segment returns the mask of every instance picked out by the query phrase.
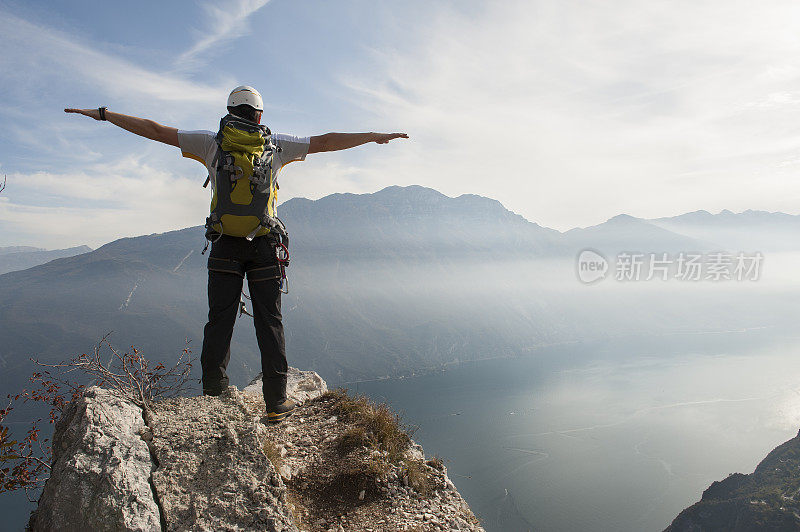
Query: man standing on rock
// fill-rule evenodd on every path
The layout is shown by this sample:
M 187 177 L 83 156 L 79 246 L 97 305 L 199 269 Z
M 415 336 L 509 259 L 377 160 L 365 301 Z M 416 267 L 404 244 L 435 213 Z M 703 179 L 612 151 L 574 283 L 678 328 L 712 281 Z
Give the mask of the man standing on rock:
M 285 230 L 277 217 L 277 174 L 283 166 L 291 162 L 304 160 L 307 154 L 348 149 L 371 142 L 383 144 L 397 138 L 409 138 L 403 133 L 329 133 L 317 136 L 301 137 L 272 133 L 260 124 L 263 110 L 262 96 L 250 86 L 239 86 L 230 93 L 227 103 L 228 115 L 221 120 L 219 132 L 178 130 L 152 121 L 109 111 L 104 107 L 96 109 L 64 109 L 68 113 L 77 113 L 102 121 L 106 121 L 135 134 L 180 148 L 183 156 L 197 160 L 206 166 L 212 186 L 211 214 L 207 220 L 207 237 L 213 242 L 208 262 L 208 322 L 205 326 L 201 358 L 203 394 L 218 395 L 229 386 L 226 369 L 230 359 L 230 344 L 239 306 L 243 280 L 246 275 L 253 306 L 253 315 L 262 364 L 263 390 L 268 422 L 279 423 L 291 414 L 297 405 L 286 396 L 287 372 L 288 368 L 281 311 L 281 267 L 279 256 L 287 243 Z

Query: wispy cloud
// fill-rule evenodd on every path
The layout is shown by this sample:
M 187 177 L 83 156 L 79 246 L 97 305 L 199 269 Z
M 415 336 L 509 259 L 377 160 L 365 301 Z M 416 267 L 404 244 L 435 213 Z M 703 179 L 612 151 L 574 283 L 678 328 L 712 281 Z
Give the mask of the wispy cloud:
M 256 12 L 267 4 L 270 0 L 233 0 L 220 5 L 220 2 L 207 2 L 202 5 L 207 17 L 207 27 L 200 31 L 200 36 L 191 48 L 179 56 L 176 61 L 177 68 L 182 69 L 188 66 L 194 66 L 206 62 L 199 59 L 200 54 L 209 54 L 212 48 L 221 45 L 227 41 L 249 34 L 249 18 Z
M 667 215 L 703 208 L 711 210 L 757 208 L 798 212 L 800 182 L 778 164 L 800 151 L 798 91 L 800 75 L 795 65 L 800 51 L 800 5 L 784 0 L 755 8 L 747 2 L 616 2 L 533 2 L 511 0 L 467 8 L 458 3 L 434 5 L 423 18 L 372 51 L 373 62 L 342 69 L 341 82 L 363 113 L 386 128 L 408 130 L 413 142 L 390 149 L 375 148 L 367 164 L 374 174 L 372 189 L 394 182 L 418 181 L 452 194 L 471 192 L 492 196 L 533 220 L 563 229 L 596 223 L 621 212 L 647 216 Z M 704 176 L 689 183 L 679 178 L 689 173 Z
M 4 49 L 0 59 L 3 75 L 0 85 L 10 92 L 20 93 L 25 90 L 37 95 L 47 85 L 64 87 L 64 84 L 87 87 L 110 98 L 144 100 L 157 100 L 161 102 L 177 102 L 190 105 L 205 104 L 218 106 L 227 93 L 229 84 L 214 86 L 195 82 L 173 74 L 160 72 L 140 66 L 118 56 L 104 52 L 92 45 L 57 30 L 35 24 L 7 12 L 0 11 L 0 32 L 3 36 Z M 32 92 L 29 87 L 37 87 Z
M 0 197 L 0 244 L 16 242 L 38 242 L 41 246 L 53 248 L 84 244 L 96 247 L 116 238 L 138 234 L 145 234 L 202 224 L 208 205 L 208 191 L 202 188 L 202 178 L 188 178 L 159 165 L 158 157 L 150 161 L 147 155 L 137 156 L 129 155 L 114 161 L 90 164 L 78 171 L 56 172 L 8 173 L 8 187 Z M 33 196 L 39 201 L 25 201 Z
M 208 207 L 208 190 L 202 188 L 201 168 L 190 169 L 194 162 L 180 158 L 178 151 L 142 141 L 115 128 L 77 116 L 60 113 L 62 107 L 107 104 L 118 109 L 131 109 L 136 115 L 191 124 L 217 119 L 233 81 L 224 80 L 225 71 L 216 73 L 214 80 L 224 79 L 219 85 L 193 81 L 189 76 L 138 63 L 123 56 L 118 47 L 35 23 L 0 8 L 0 33 L 3 37 L 4 54 L 0 54 L 0 91 L 5 95 L 0 111 L 6 143 L 2 164 L 10 185 L 0 198 L 0 242 L 36 242 L 45 247 L 62 247 L 78 243 L 96 246 L 118 237 L 161 231 L 202 223 Z M 268 1 L 235 2 L 225 9 L 206 4 L 204 10 L 219 24 L 193 46 L 188 56 L 200 56 L 209 48 L 241 34 L 248 17 Z M 188 169 L 196 179 L 185 178 Z

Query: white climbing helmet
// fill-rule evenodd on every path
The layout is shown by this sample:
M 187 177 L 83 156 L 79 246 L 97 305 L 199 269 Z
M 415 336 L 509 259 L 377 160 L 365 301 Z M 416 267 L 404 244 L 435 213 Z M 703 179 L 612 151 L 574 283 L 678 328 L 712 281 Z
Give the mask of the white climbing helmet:
M 260 93 L 252 87 L 248 86 L 239 86 L 232 90 L 228 98 L 227 105 L 229 107 L 234 107 L 245 104 L 250 106 L 259 111 L 263 111 L 263 102 Z

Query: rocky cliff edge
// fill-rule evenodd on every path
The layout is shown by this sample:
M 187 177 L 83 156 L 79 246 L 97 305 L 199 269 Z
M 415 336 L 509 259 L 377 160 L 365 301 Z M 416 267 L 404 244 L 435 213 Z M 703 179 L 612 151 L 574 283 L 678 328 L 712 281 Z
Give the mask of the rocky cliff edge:
M 33 530 L 122 530 L 127 531 L 234 530 L 307 531 L 483 530 L 449 478 L 440 459 L 426 460 L 422 449 L 406 436 L 402 447 L 381 445 L 391 420 L 364 400 L 355 400 L 338 391 L 328 393 L 326 383 L 316 373 L 290 368 L 288 395 L 302 404 L 292 416 L 278 426 L 267 426 L 260 421 L 264 413 L 260 376 L 242 391 L 232 386 L 220 397 L 166 398 L 145 411 L 105 389 L 94 387 L 66 409 L 54 432 L 52 472 L 28 527 Z

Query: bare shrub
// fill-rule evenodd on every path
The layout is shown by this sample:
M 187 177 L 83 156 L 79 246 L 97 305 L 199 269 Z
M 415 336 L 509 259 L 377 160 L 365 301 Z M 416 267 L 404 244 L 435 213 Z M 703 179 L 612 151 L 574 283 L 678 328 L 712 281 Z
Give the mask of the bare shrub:
M 369 437 L 364 427 L 360 426 L 353 426 L 343 433 L 339 440 L 338 445 L 340 452 L 345 454 L 359 447 L 367 446 L 370 442 Z
M 85 353 L 67 362 L 56 364 L 46 364 L 35 361 L 41 367 L 62 369 L 62 376 L 53 377 L 61 384 L 72 388 L 74 383 L 63 376 L 76 371 L 94 379 L 93 384 L 115 390 L 122 396 L 143 409 L 148 409 L 156 399 L 176 396 L 185 390 L 192 365 L 191 350 L 186 346 L 172 366 L 168 367 L 161 363 L 152 364 L 137 348 L 132 347 L 130 352 L 121 353 L 110 344 L 107 334 L 101 340 L 90 355 Z M 103 354 L 109 355 L 108 362 L 103 363 Z M 49 370 L 43 373 L 51 378 Z
M 84 386 L 75 384 L 64 392 L 60 383 L 46 377 L 41 373 L 34 373 L 29 381 L 35 386 L 30 390 L 25 390 L 13 396 L 7 395 L 8 405 L 0 411 L 0 493 L 24 489 L 29 500 L 33 501 L 30 492 L 42 486 L 49 476 L 52 451 L 48 438 L 40 438 L 40 426 L 41 418 L 32 421 L 24 437 L 20 440 L 11 440 L 9 427 L 3 424 L 5 420 L 14 408 L 14 403 L 18 401 L 32 401 L 50 405 L 49 423 L 54 424 L 59 418 L 67 403 L 83 394 Z

